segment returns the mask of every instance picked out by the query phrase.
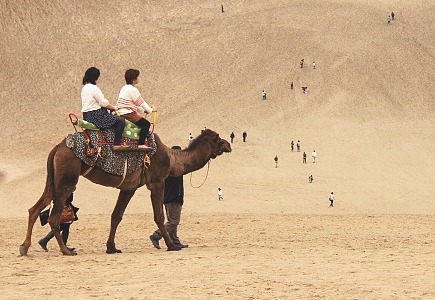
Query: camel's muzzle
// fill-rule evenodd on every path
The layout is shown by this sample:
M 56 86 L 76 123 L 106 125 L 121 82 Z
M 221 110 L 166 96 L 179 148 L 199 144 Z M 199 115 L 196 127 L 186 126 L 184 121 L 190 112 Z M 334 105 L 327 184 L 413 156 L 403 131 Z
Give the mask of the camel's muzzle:
M 231 148 L 231 146 L 229 142 L 225 140 L 222 140 L 222 144 L 220 149 L 222 153 L 226 152 L 228 153 L 232 151 Z

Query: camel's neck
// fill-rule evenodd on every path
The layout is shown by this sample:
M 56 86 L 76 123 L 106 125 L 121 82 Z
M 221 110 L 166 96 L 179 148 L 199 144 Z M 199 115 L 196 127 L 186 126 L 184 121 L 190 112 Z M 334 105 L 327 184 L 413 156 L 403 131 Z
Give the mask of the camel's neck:
M 206 165 L 209 160 L 211 156 L 211 147 L 207 142 L 203 142 L 198 145 L 193 149 L 187 149 L 182 151 L 174 152 L 171 159 L 171 176 L 181 176 L 200 169 Z

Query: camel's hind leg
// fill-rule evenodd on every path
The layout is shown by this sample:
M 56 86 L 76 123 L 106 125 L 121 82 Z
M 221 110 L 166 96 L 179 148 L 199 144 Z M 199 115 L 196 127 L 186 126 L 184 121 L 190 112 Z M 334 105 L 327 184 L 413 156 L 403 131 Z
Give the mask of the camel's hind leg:
M 30 248 L 31 244 L 31 238 L 34 225 L 41 211 L 51 202 L 51 197 L 50 199 L 48 194 L 47 196 L 46 190 L 40 198 L 33 207 L 32 207 L 28 210 L 29 212 L 28 225 L 26 237 L 24 242 L 20 245 L 19 249 L 20 255 L 27 255 L 28 249 Z
M 58 243 L 61 252 L 65 255 L 75 255 L 78 253 L 68 250 L 61 237 L 60 230 L 60 216 L 66 202 L 66 199 L 75 191 L 81 172 L 82 163 L 80 159 L 77 158 L 69 148 L 60 146 L 54 158 L 55 177 L 53 183 L 54 187 L 53 200 L 53 208 L 49 218 L 49 222 Z
M 60 219 L 60 215 L 67 198 L 74 190 L 81 172 L 81 162 L 66 145 L 65 140 L 54 147 L 49 154 L 47 161 L 47 176 L 45 189 L 43 194 L 34 206 L 29 209 L 29 215 L 27 235 L 25 240 L 19 249 L 21 255 L 26 255 L 31 244 L 32 231 L 37 218 L 42 209 L 52 201 L 54 205 L 49 218 L 49 222 L 61 249 L 62 253 L 66 255 L 73 255 L 73 253 L 67 249 L 62 240 L 59 231 Z
M 54 157 L 58 149 L 59 145 L 56 145 L 51 151 L 48 156 L 47 161 L 47 175 L 45 188 L 43 194 L 33 207 L 29 209 L 28 229 L 27 230 L 26 238 L 22 245 L 20 245 L 19 249 L 20 255 L 27 255 L 28 250 L 31 245 L 31 238 L 34 225 L 40 213 L 44 207 L 48 206 L 52 199 L 54 188 L 53 182 L 54 174 Z
M 136 190 L 123 191 L 121 190 L 119 194 L 117 202 L 115 207 L 112 213 L 111 220 L 111 227 L 109 236 L 107 242 L 106 247 L 106 253 L 110 254 L 117 253 L 122 253 L 122 251 L 116 248 L 114 240 L 117 228 L 122 219 L 123 215 L 128 204 L 134 194 Z

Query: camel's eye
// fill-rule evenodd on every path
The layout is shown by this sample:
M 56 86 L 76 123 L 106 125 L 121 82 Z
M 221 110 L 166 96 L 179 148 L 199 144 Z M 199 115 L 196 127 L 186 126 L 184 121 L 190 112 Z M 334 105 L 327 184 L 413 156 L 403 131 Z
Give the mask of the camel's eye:
M 215 139 L 213 140 L 218 141 L 220 139 L 219 136 L 220 135 L 216 135 Z

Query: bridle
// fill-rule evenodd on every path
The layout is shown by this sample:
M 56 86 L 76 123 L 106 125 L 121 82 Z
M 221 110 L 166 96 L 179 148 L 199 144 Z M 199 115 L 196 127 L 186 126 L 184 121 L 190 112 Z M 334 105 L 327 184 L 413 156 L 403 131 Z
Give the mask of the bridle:
M 207 166 L 207 172 L 203 182 L 198 186 L 193 186 L 192 181 L 192 171 L 190 174 L 190 183 L 193 188 L 200 188 L 206 181 L 208 177 L 210 167 L 211 159 L 215 158 L 219 155 L 223 153 L 222 152 L 220 149 L 216 151 L 215 151 L 213 146 L 215 146 L 207 139 L 203 141 L 206 142 L 210 145 L 212 152 L 211 150 L 211 157 L 208 161 Z

